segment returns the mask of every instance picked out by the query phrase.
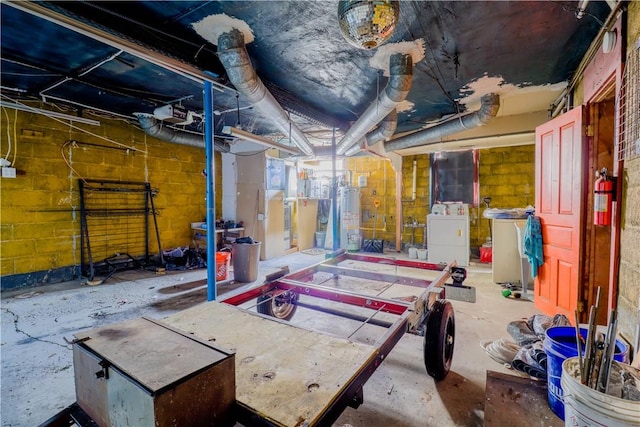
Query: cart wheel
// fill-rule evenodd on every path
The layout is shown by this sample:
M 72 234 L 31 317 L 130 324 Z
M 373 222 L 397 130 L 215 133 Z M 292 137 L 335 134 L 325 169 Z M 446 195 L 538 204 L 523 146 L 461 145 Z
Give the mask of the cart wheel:
M 267 293 L 257 298 L 257 311 L 262 314 L 268 315 L 283 320 L 290 320 L 295 313 L 297 307 L 298 293 L 287 291 L 273 298 L 273 293 Z
M 449 301 L 441 299 L 435 302 L 432 308 L 429 312 L 426 322 L 426 330 L 424 336 L 424 361 L 427 372 L 437 381 L 444 379 L 449 372 L 453 355 L 455 336 L 455 323 L 453 307 Z

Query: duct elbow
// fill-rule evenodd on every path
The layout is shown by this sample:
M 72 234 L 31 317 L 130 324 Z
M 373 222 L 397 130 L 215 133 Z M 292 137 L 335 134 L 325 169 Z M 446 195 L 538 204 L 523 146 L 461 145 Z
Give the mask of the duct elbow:
M 494 93 L 490 93 L 482 97 L 481 102 L 481 107 L 478 112 L 478 116 L 479 120 L 482 124 L 486 124 L 488 122 L 497 115 L 500 107 L 500 99 L 499 95 Z
M 229 79 L 239 93 L 245 96 L 257 110 L 261 111 L 266 117 L 271 119 L 276 126 L 285 134 L 290 133 L 293 141 L 300 150 L 307 155 L 311 155 L 313 151 L 312 146 L 303 133 L 296 125 L 292 125 L 287 114 L 282 107 L 260 79 L 254 69 L 245 47 L 244 33 L 236 29 L 221 34 L 218 38 L 218 56 L 226 71 Z
M 394 134 L 397 127 L 398 120 L 397 117 L 397 110 L 393 109 L 380 123 L 376 129 L 365 136 L 366 142 L 369 147 L 381 141 L 387 140 Z
M 418 132 L 385 142 L 384 147 L 387 152 L 427 145 L 438 143 L 441 138 L 487 124 L 493 118 L 497 115 L 500 104 L 499 94 L 491 93 L 481 97 L 481 105 L 480 109 L 473 113 L 468 114 L 464 116 L 426 129 Z
M 151 115 L 142 113 L 134 114 L 138 119 L 141 129 L 148 135 L 163 141 L 173 143 L 201 148 L 205 147 L 203 136 L 169 129 L 170 128 L 163 127 L 155 117 Z M 225 153 L 230 153 L 230 147 L 228 143 L 219 142 L 214 140 L 214 150 Z
M 411 89 L 413 73 L 413 61 L 410 54 L 397 53 L 390 56 L 390 78 L 385 90 L 385 92 L 389 99 L 395 104 L 403 101 L 406 97 Z

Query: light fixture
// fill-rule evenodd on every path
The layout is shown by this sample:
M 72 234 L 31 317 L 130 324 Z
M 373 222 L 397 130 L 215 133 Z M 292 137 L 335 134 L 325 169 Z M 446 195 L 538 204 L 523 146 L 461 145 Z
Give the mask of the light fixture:
M 268 147 L 273 148 L 296 155 L 302 154 L 300 150 L 294 147 L 281 144 L 269 139 L 262 136 L 251 133 L 234 127 L 228 126 L 224 126 L 222 132 L 222 133 L 234 136 L 241 139 Z
M 604 33 L 602 41 L 602 51 L 606 54 L 612 52 L 616 44 L 617 38 L 617 32 L 614 30 L 609 30 Z
M 100 122 L 98 121 L 82 117 L 74 116 L 62 113 L 29 106 L 29 105 L 19 103 L 15 103 L 4 101 L 0 101 L 0 106 L 42 115 L 47 116 L 53 118 L 57 118 L 86 124 L 96 126 L 100 126 Z
M 399 2 L 391 0 L 351 0 L 347 1 L 339 1 L 338 8 L 338 18 L 341 31 L 343 35 L 348 42 L 356 47 L 366 49 L 372 49 L 381 45 L 391 37 L 398 21 L 399 13 Z

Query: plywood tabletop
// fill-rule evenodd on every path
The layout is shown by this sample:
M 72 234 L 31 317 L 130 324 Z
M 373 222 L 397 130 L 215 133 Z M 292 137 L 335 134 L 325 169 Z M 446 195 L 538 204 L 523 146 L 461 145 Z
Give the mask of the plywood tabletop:
M 340 393 L 377 352 L 374 347 L 308 330 L 259 316 L 222 303 L 210 302 L 183 311 L 163 319 L 163 323 L 236 352 L 236 397 L 239 402 L 264 418 L 282 426 L 312 425 L 330 404 L 336 400 Z

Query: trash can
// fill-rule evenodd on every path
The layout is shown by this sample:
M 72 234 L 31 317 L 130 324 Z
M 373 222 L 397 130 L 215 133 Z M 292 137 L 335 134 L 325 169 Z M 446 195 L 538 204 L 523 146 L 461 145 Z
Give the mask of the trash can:
M 318 248 L 323 248 L 325 244 L 326 232 L 315 232 L 315 246 Z
M 252 282 L 257 279 L 261 245 L 261 242 L 254 242 L 252 243 L 233 243 L 232 248 L 232 258 L 234 273 L 234 280 L 238 282 Z

